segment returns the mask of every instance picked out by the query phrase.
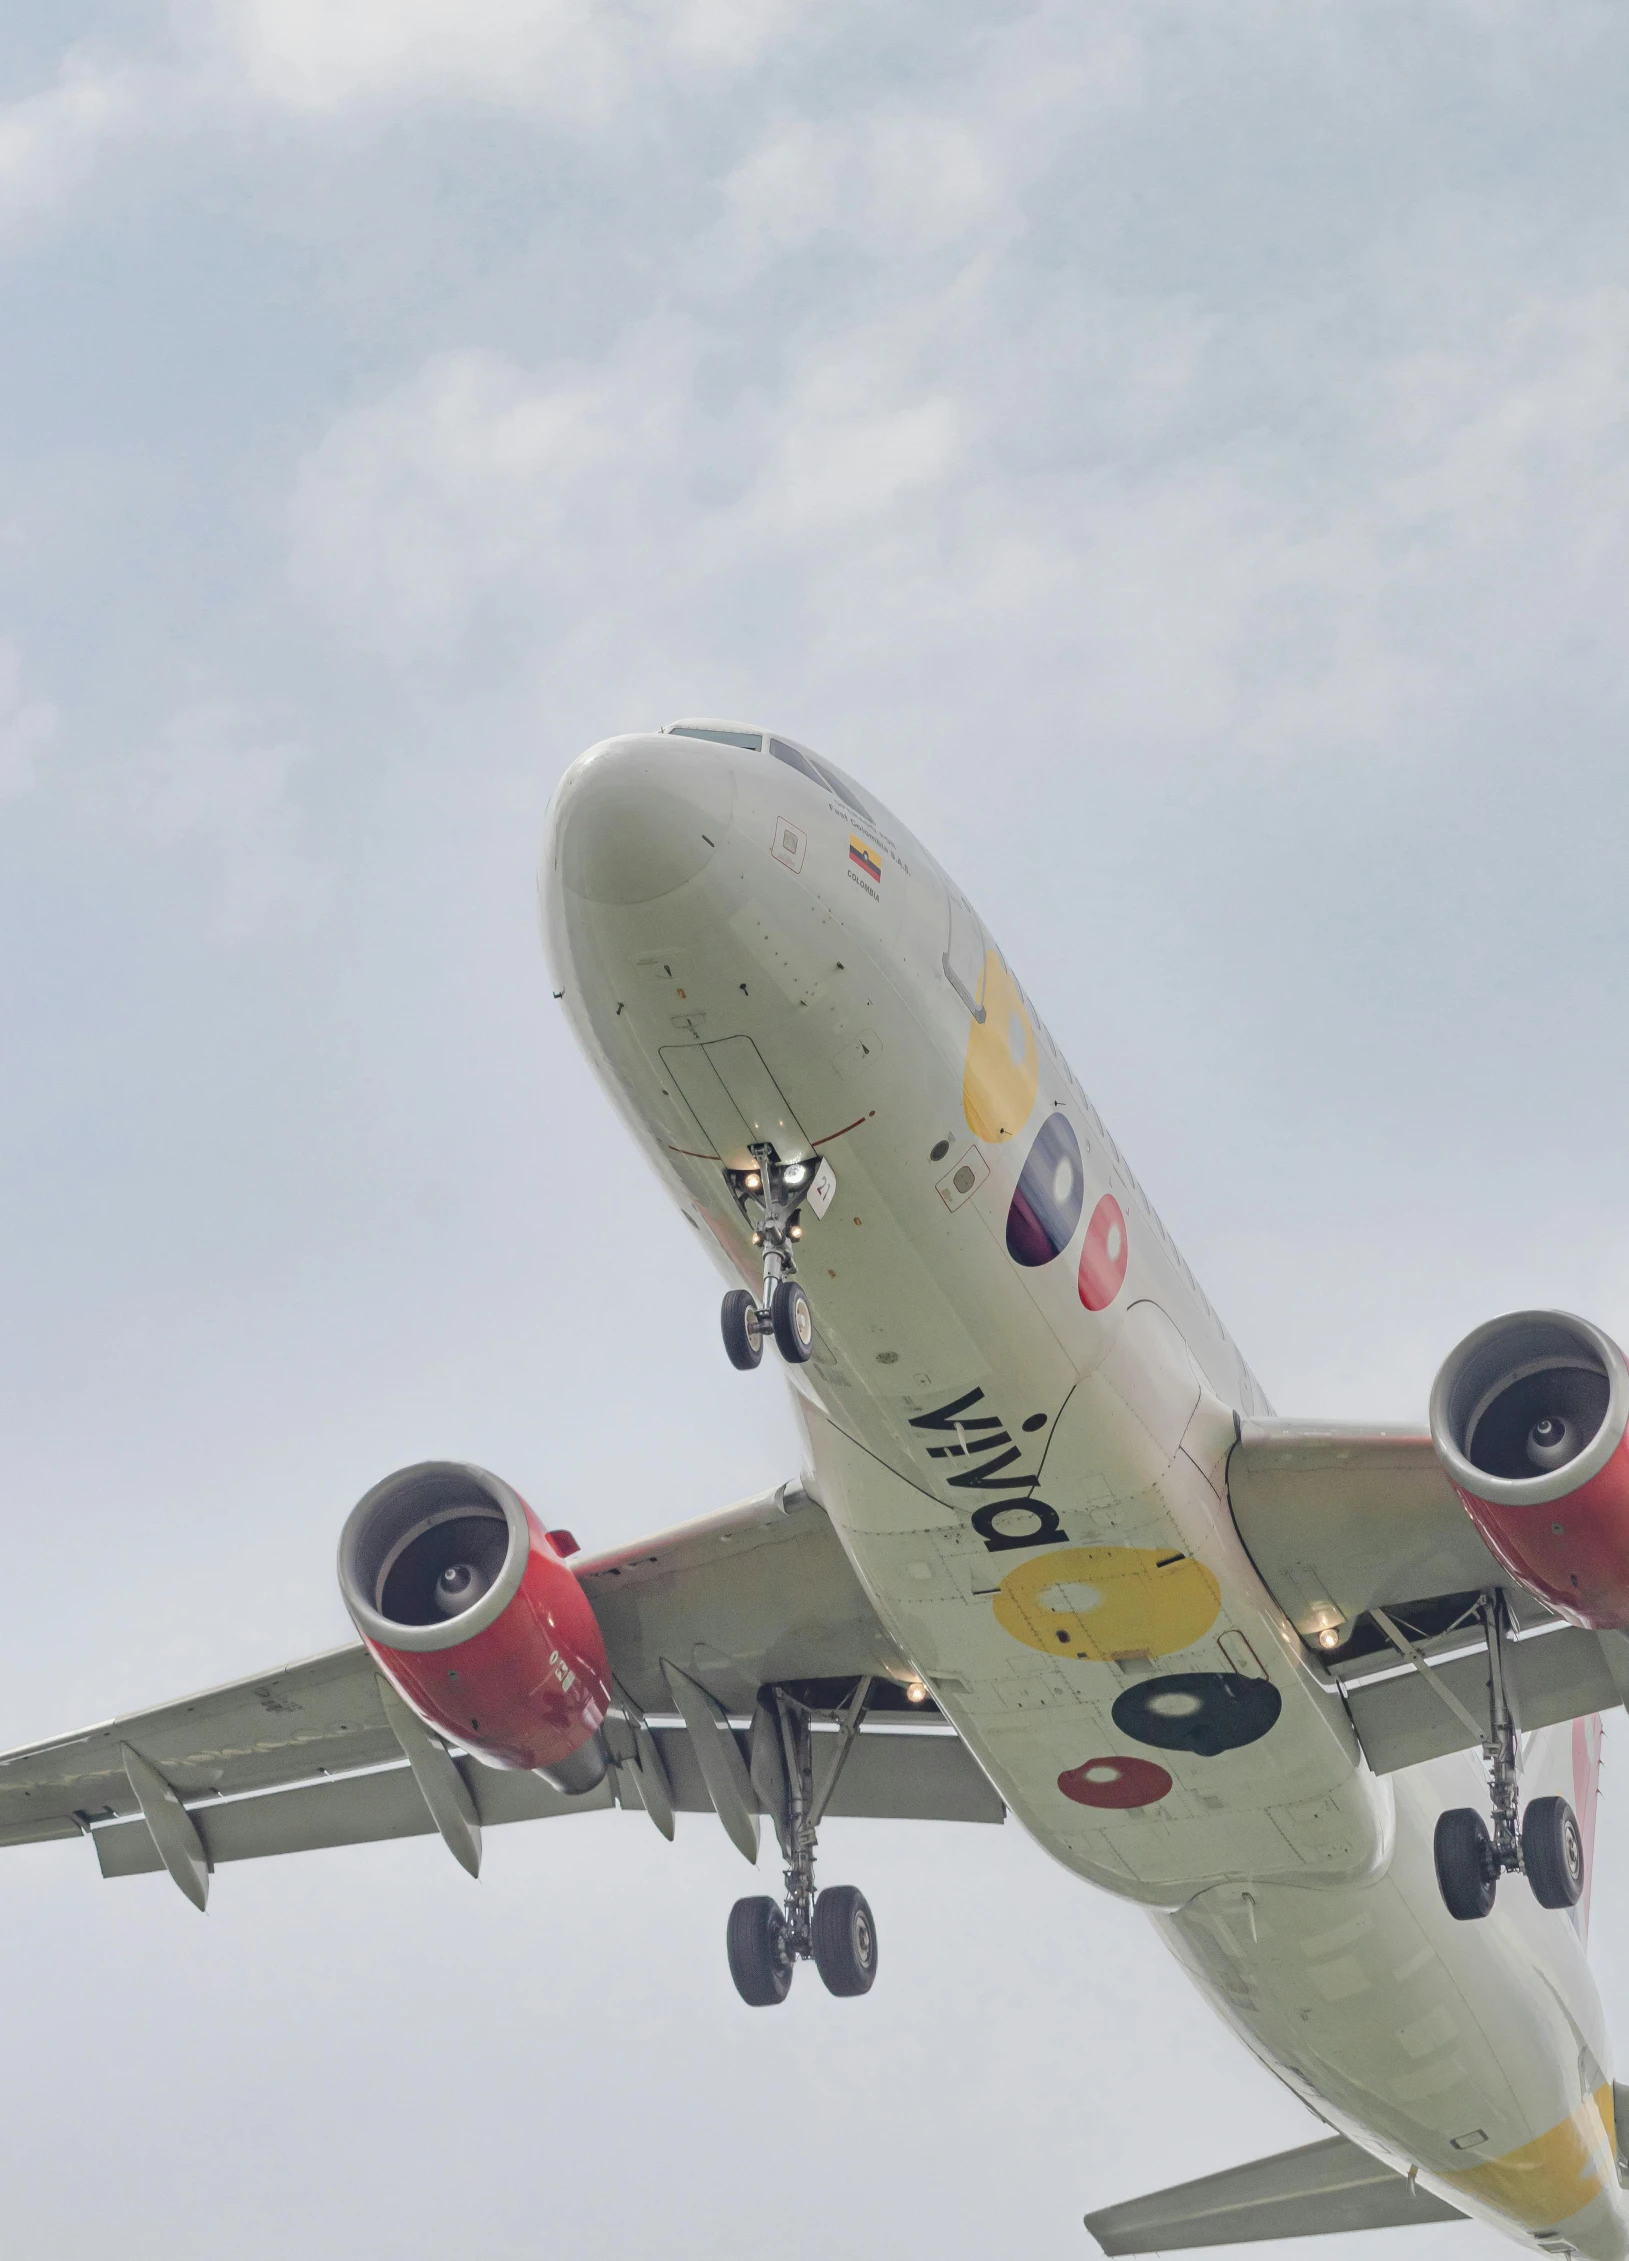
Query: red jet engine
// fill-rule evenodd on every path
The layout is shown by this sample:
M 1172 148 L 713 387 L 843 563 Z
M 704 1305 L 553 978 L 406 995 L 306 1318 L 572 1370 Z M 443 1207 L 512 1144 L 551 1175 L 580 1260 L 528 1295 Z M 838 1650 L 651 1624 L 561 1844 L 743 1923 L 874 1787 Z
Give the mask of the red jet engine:
M 568 1793 L 592 1788 L 607 1765 L 598 1733 L 610 1701 L 610 1673 L 604 1641 L 583 1587 L 525 1502 L 503 1481 L 470 1464 L 426 1463 L 395 1473 L 369 1491 L 352 1512 L 341 1536 L 338 1565 L 342 1597 L 366 1647 L 412 1709 L 432 1727 L 492 1766 L 539 1771 Z
M 1468 1336 L 1447 1359 L 1432 1390 L 1429 1424 L 1438 1457 L 1487 1546 L 1511 1573 L 1573 1623 L 1596 1630 L 1629 1628 L 1629 1368 L 1619 1347 L 1592 1323 L 1564 1313 L 1523 1312 L 1493 1320 Z

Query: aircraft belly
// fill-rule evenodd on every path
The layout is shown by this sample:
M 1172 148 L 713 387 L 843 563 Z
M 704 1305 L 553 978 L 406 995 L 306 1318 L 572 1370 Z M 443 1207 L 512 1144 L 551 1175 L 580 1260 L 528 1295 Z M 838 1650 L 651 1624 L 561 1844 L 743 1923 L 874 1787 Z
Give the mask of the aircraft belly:
M 1313 1710 L 1317 1697 L 1284 1672 L 1272 1683 L 1260 1661 L 1272 1633 L 1246 1597 L 1218 1580 L 1199 1589 L 1204 1631 L 1190 1640 L 1197 1618 L 1171 1624 L 1176 1654 L 1112 1659 L 1052 1653 L 1034 1637 L 1017 1639 L 1004 1623 L 1015 1563 L 1037 1562 L 1025 1549 L 992 1554 L 967 1512 L 948 1512 L 833 1423 L 814 1415 L 807 1424 L 818 1485 L 882 1616 L 1021 1821 L 1060 1860 L 1105 1887 L 1155 1905 L 1172 1906 L 1221 1877 L 1360 1875 L 1371 1871 L 1389 1850 L 1390 1791 L 1352 1761 L 1344 1712 Z M 1167 1663 L 1201 1676 L 1213 1666 L 1232 1681 L 1235 1663 L 1248 1663 L 1264 1689 L 1289 1690 L 1270 1735 L 1212 1754 L 1151 1746 L 1126 1733 L 1115 1717 L 1121 1698 L 1163 1678 Z M 1162 1478 L 1135 1501 L 1116 1502 L 1120 1535 L 1153 1543 L 1116 1551 L 1144 1558 L 1208 1535 L 1213 1495 L 1193 1464 L 1179 1452 Z M 1147 1783 L 1155 1794 L 1139 1805 L 1106 1806 L 1080 1800 L 1095 1763 L 1106 1760 L 1110 1779 Z M 1121 1607 L 1131 1639 L 1145 1639 L 1147 1602 L 1128 1598 Z

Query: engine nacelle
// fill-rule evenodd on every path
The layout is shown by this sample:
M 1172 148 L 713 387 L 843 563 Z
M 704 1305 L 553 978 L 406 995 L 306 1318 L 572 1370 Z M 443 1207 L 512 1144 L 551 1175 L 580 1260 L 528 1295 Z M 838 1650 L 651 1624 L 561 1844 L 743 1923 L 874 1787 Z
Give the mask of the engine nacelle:
M 341 1537 L 338 1564 L 342 1596 L 366 1647 L 406 1701 L 431 1726 L 493 1766 L 542 1771 L 563 1791 L 586 1791 L 603 1776 L 606 1760 L 597 1735 L 610 1701 L 610 1672 L 603 1638 L 582 1586 L 524 1501 L 503 1481 L 469 1464 L 426 1463 L 395 1473 L 369 1491 L 350 1514 Z
M 1524 1312 L 1496 1319 L 1470 1334 L 1445 1361 L 1432 1390 L 1429 1425 L 1438 1457 L 1489 1550 L 1520 1580 L 1575 1624 L 1599 1630 L 1629 1627 L 1629 1369 L 1617 1344 L 1588 1321 L 1563 1313 Z

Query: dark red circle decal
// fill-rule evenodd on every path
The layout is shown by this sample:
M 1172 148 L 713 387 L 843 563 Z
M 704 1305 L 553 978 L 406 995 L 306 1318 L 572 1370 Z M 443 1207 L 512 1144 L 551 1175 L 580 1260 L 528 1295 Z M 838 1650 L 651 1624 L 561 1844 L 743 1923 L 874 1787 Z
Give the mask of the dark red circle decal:
M 1092 1759 L 1058 1776 L 1058 1789 L 1068 1798 L 1085 1806 L 1113 1809 L 1131 1809 L 1150 1805 L 1163 1799 L 1172 1789 L 1172 1778 L 1162 1766 L 1139 1758 L 1126 1756 L 1105 1756 Z
M 1127 1233 L 1122 1210 L 1112 1195 L 1104 1195 L 1095 1206 L 1087 1229 L 1079 1266 L 1078 1285 L 1080 1301 L 1090 1311 L 1106 1310 L 1117 1295 L 1125 1277 L 1128 1257 Z

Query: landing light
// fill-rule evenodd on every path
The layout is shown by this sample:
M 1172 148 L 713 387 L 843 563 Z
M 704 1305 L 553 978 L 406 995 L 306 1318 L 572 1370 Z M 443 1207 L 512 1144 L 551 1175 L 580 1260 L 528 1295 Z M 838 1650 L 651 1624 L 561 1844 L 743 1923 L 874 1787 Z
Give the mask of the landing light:
M 803 1230 L 801 1226 L 793 1224 L 789 1229 L 789 1236 L 793 1241 L 800 1240 L 803 1236 Z
M 755 1192 L 761 1190 L 762 1180 L 759 1172 L 753 1171 L 746 1174 L 744 1181 L 745 1189 L 750 1192 Z
M 1318 1635 L 1318 1641 L 1321 1648 L 1332 1649 L 1340 1645 L 1340 1635 L 1337 1628 L 1325 1627 Z
M 789 1186 L 795 1187 L 803 1184 L 808 1174 L 806 1164 L 794 1163 L 786 1168 L 783 1173 L 784 1182 Z
M 927 1700 L 927 1690 L 924 1684 L 919 1681 L 913 1681 L 907 1685 L 906 1692 L 907 1701 L 913 1705 L 920 1705 Z

